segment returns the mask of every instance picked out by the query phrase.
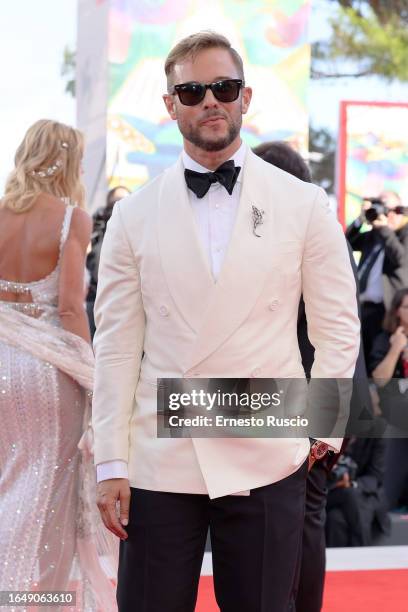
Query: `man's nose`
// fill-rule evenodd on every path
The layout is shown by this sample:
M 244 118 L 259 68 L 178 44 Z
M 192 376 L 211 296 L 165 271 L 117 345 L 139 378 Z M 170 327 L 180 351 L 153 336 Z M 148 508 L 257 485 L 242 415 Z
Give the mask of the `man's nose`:
M 218 107 L 219 104 L 212 91 L 210 88 L 207 88 L 205 96 L 203 100 L 203 104 L 204 108 Z

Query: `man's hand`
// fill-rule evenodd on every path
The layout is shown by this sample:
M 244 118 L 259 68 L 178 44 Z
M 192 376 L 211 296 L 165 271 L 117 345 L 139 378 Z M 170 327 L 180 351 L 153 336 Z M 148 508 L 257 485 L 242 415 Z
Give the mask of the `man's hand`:
M 387 217 L 383 214 L 380 214 L 377 219 L 372 222 L 372 226 L 375 228 L 384 227 L 388 225 L 388 221 Z
M 127 532 L 123 529 L 122 525 L 127 526 L 129 518 L 130 492 L 130 488 L 128 479 L 122 478 L 114 478 L 99 482 L 97 486 L 97 505 L 100 512 L 104 525 L 113 533 L 120 538 L 124 540 L 128 538 Z M 119 518 L 116 510 L 117 502 L 119 502 L 120 509 Z

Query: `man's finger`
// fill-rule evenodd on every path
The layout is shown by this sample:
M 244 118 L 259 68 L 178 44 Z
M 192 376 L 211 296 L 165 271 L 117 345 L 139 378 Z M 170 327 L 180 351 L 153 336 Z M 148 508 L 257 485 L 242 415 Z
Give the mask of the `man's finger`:
M 120 516 L 119 518 L 121 525 L 126 526 L 128 525 L 129 519 L 130 493 L 130 490 L 125 493 L 120 494 Z
M 103 503 L 99 505 L 100 513 L 105 526 L 113 533 L 118 537 L 122 539 L 127 539 L 128 536 L 126 532 L 122 527 L 117 516 L 116 511 L 116 503 Z
M 116 505 L 107 507 L 108 518 L 111 528 L 119 537 L 123 539 L 127 539 L 128 535 L 126 531 L 122 527 L 118 518 L 116 509 Z
M 126 532 L 122 527 L 116 514 L 112 515 L 113 514 L 110 512 L 106 514 L 106 527 L 115 535 L 121 539 L 125 540 L 129 537 Z

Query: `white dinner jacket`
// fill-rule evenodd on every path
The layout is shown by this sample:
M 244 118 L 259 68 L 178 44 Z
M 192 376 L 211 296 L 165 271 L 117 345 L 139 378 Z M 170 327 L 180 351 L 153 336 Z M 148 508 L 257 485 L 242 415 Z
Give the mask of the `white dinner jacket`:
M 211 498 L 247 490 L 278 481 L 296 471 L 308 455 L 309 441 L 303 438 L 196 438 L 157 438 L 156 399 L 158 377 L 224 378 L 253 377 L 269 378 L 304 377 L 297 339 L 298 299 L 303 292 L 308 322 L 308 334 L 316 350 L 312 377 L 352 378 L 360 342 L 355 282 L 342 229 L 330 210 L 324 191 L 264 162 L 248 150 L 244 166 L 242 190 L 235 226 L 220 274 L 215 283 L 201 246 L 187 192 L 181 159 L 157 178 L 116 205 L 105 236 L 101 256 L 95 314 L 97 330 L 95 337 L 96 369 L 93 414 L 95 464 L 117 459 L 128 462 L 130 486 L 151 490 L 209 494 Z M 253 234 L 252 205 L 263 211 L 263 224 L 257 227 L 258 238 Z M 330 438 L 329 442 L 336 447 L 342 441 Z

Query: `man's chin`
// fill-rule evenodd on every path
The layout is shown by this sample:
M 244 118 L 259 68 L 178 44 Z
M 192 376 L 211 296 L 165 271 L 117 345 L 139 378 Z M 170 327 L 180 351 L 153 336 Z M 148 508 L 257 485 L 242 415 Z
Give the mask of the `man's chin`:
M 229 146 L 234 140 L 239 133 L 239 129 L 235 130 L 223 129 L 216 132 L 209 133 L 206 129 L 204 133 L 200 130 L 194 131 L 185 131 L 181 130 L 184 138 L 197 147 L 207 152 L 214 152 L 221 151 Z
M 213 152 L 220 151 L 224 149 L 232 143 L 231 139 L 227 136 L 221 137 L 211 139 L 207 138 L 201 140 L 199 146 L 204 150 L 208 152 Z

